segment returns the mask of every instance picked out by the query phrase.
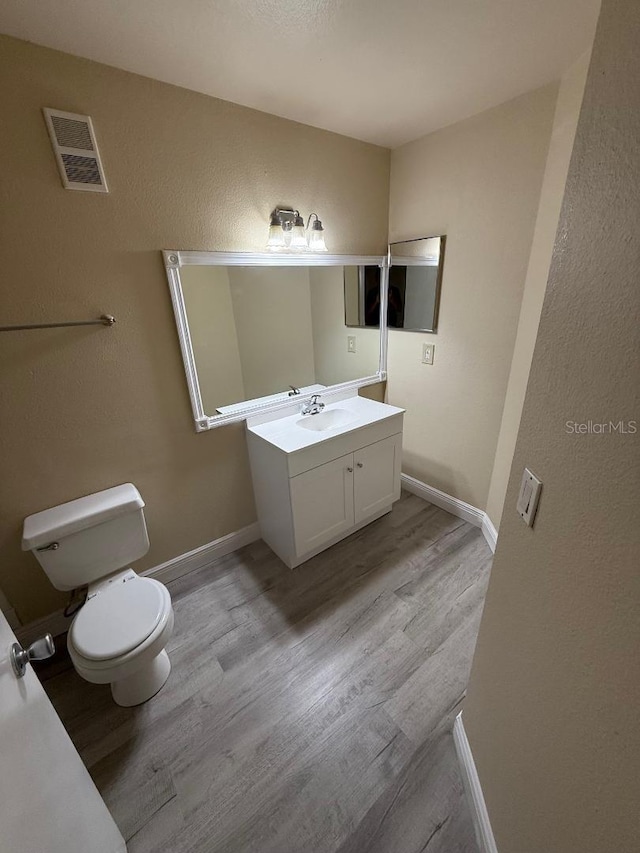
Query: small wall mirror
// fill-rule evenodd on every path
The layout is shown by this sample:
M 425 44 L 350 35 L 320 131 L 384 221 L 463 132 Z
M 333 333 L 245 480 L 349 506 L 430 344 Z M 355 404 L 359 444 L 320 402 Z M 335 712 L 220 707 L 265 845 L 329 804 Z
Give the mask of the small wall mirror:
M 242 419 L 260 409 L 279 406 L 298 396 L 369 384 L 385 379 L 385 328 L 363 328 L 356 334 L 346 334 L 343 282 L 362 267 L 376 269 L 379 283 L 386 280 L 386 266 L 384 258 L 332 256 L 321 257 L 184 252 L 164 252 L 165 261 L 196 426 L 199 431 Z
M 444 249 L 446 238 L 442 236 L 422 238 L 390 244 L 390 265 L 388 283 L 387 325 L 389 329 L 419 332 L 436 332 L 444 261 Z M 380 320 L 380 271 L 377 266 L 364 266 L 345 268 L 344 284 L 346 325 L 353 328 L 378 328 Z

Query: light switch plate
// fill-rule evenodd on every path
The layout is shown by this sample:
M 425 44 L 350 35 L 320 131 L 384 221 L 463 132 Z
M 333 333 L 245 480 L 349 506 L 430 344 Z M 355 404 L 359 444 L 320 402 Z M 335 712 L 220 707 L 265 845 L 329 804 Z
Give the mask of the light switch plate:
M 517 509 L 518 513 L 522 519 L 528 526 L 532 526 L 537 508 L 542 484 L 541 482 L 529 469 L 525 468 L 523 474 L 517 505 Z
M 356 335 L 348 335 L 347 338 L 347 351 L 351 353 L 356 353 Z
M 434 359 L 434 355 L 435 345 L 430 343 L 424 343 L 422 351 L 422 362 L 425 364 L 433 365 Z

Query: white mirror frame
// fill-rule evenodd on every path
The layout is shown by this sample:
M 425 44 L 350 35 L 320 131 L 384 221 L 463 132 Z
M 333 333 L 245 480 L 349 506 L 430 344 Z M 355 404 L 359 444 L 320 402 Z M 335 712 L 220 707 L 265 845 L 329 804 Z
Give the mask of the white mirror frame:
M 381 322 L 380 327 L 379 366 L 376 374 L 327 387 L 323 395 L 362 387 L 386 380 L 387 346 L 386 308 L 388 285 L 388 256 L 317 255 L 264 253 L 236 253 L 164 250 L 163 256 L 176 322 L 191 404 L 197 433 L 229 424 L 243 421 L 249 416 L 290 406 L 291 400 L 252 405 L 231 414 L 209 416 L 204 412 L 195 358 L 188 322 L 180 273 L 182 267 L 193 265 L 200 266 L 339 266 L 376 265 L 381 267 Z

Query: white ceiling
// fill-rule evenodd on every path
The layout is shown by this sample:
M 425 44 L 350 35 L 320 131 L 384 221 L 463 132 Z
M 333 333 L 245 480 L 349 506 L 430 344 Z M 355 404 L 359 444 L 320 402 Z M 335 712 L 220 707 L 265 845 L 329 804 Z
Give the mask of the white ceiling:
M 394 147 L 558 78 L 591 43 L 601 0 L 44 0 L 1 0 L 0 15 L 1 32 L 321 128 L 390 147 Z

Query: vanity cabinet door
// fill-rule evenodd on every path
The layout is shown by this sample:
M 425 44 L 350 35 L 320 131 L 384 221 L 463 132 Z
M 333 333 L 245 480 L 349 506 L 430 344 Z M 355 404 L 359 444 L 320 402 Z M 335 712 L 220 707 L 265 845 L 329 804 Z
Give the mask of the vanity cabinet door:
M 353 498 L 354 464 L 354 454 L 349 454 L 293 477 L 290 481 L 295 547 L 298 557 L 317 549 L 354 527 L 354 502 Z
M 402 435 L 398 434 L 375 443 L 359 450 L 354 453 L 354 524 L 358 524 L 373 515 L 387 507 L 400 497 L 400 480 Z

